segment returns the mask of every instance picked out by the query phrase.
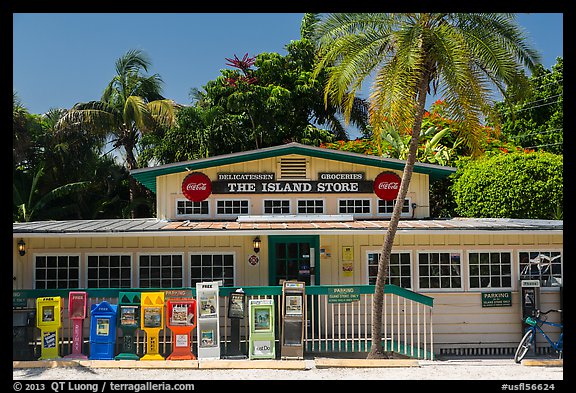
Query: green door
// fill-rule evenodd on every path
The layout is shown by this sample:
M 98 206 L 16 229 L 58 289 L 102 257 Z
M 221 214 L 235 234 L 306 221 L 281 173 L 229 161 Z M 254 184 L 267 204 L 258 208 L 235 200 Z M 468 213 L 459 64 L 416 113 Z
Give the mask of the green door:
M 319 235 L 310 235 L 308 236 L 269 236 L 269 285 L 273 286 L 280 285 L 280 280 L 296 280 L 305 282 L 306 286 L 313 285 L 319 285 L 320 281 L 319 272 Z

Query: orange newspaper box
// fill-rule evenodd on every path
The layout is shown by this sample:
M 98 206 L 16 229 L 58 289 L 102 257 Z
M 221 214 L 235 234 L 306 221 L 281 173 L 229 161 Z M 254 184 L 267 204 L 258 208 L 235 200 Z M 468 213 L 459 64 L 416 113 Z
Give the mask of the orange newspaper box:
M 178 298 L 167 300 L 167 310 L 166 325 L 172 332 L 174 336 L 172 353 L 167 358 L 167 360 L 187 360 L 196 359 L 195 355 L 191 352 L 191 342 L 192 332 L 196 325 L 196 300 L 192 298 Z

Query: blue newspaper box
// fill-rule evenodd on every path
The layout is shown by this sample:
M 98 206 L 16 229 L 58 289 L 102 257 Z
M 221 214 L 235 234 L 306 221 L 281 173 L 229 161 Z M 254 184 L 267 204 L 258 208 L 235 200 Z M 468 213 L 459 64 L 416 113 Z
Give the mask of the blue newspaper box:
M 97 304 L 92 304 L 91 309 L 90 340 L 90 354 L 89 359 L 94 360 L 114 360 L 114 351 L 116 340 L 116 331 L 117 305 L 112 305 L 105 301 Z

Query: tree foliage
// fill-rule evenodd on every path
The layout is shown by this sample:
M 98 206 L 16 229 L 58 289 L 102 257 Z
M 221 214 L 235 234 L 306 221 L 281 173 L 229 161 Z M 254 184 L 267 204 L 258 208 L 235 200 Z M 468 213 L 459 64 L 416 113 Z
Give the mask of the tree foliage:
M 13 218 L 15 222 L 34 220 L 63 219 L 85 219 L 125 217 L 128 203 L 128 173 L 111 158 L 100 154 L 103 144 L 101 139 L 93 134 L 72 132 L 56 132 L 55 125 L 66 110 L 62 109 L 51 109 L 43 115 L 33 115 L 28 113 L 27 109 L 20 105 L 15 93 L 14 108 L 15 117 L 13 133 L 15 142 L 13 149 Z
M 247 53 L 241 57 L 235 56 L 225 59 L 230 68 L 221 70 L 221 75 L 214 80 L 208 81 L 202 90 L 192 89 L 193 105 L 181 109 L 177 117 L 177 126 L 158 137 L 153 135 L 143 138 L 143 160 L 165 163 L 177 161 L 183 158 L 191 159 L 274 146 L 294 141 L 314 145 L 348 137 L 339 106 L 333 104 L 326 106 L 323 100 L 323 82 L 327 74 L 312 75 L 317 60 L 314 44 L 306 38 L 286 44 L 287 55 L 283 56 L 277 53 L 261 53 L 251 58 Z M 367 105 L 362 99 L 356 99 L 351 122 L 361 130 L 367 127 Z M 176 138 L 178 143 L 173 143 L 172 138 Z M 313 23 L 313 18 L 307 21 Z
M 538 65 L 529 78 L 523 76 L 514 84 L 507 89 L 504 101 L 496 105 L 500 119 L 501 125 L 502 139 L 513 143 L 524 148 L 561 154 L 563 150 L 563 60 L 560 56 L 550 70 L 546 70 L 542 65 Z

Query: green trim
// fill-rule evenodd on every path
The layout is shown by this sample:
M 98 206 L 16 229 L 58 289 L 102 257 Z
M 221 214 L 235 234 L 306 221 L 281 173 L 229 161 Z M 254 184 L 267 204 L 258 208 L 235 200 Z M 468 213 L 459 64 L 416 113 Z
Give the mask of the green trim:
M 156 167 L 143 168 L 132 170 L 130 175 L 153 192 L 156 193 L 156 177 L 164 175 L 239 163 L 286 155 L 295 154 L 363 165 L 404 171 L 405 161 L 336 150 L 321 148 L 294 143 L 290 143 L 282 146 L 249 151 L 178 163 L 164 165 Z M 457 168 L 421 163 L 414 163 L 414 172 L 428 175 L 433 179 L 445 178 L 454 173 Z
M 278 243 L 301 242 L 309 242 L 310 248 L 314 248 L 314 259 L 316 263 L 315 270 L 315 281 L 313 285 L 306 287 L 309 288 L 315 285 L 319 285 L 320 281 L 320 268 L 319 235 L 275 235 L 268 235 L 268 259 L 269 277 L 268 281 L 271 285 L 276 282 L 276 265 L 272 262 L 276 260 L 276 249 L 275 245 Z
M 196 296 L 196 291 L 195 287 L 185 287 L 181 288 L 136 288 L 128 290 L 126 288 L 116 289 L 37 289 L 13 290 L 13 297 L 31 299 L 35 299 L 41 297 L 52 297 L 59 296 L 67 299 L 69 291 L 86 291 L 88 297 L 95 298 L 118 298 L 120 292 L 158 292 L 173 289 L 182 289 L 191 290 L 194 297 Z M 247 296 L 271 296 L 282 295 L 282 286 L 248 286 L 244 287 L 219 287 L 219 296 L 227 296 L 231 293 L 241 288 Z M 305 288 L 306 295 L 328 295 L 330 289 L 338 287 L 354 287 L 359 294 L 373 294 L 375 290 L 375 285 L 312 285 Z M 432 307 L 434 298 L 411 291 L 392 284 L 386 284 L 384 292 L 394 294 L 419 303 Z M 293 238 L 288 236 L 278 236 L 279 241 L 283 241 L 287 238 Z M 318 270 L 317 271 L 317 279 L 319 279 Z

